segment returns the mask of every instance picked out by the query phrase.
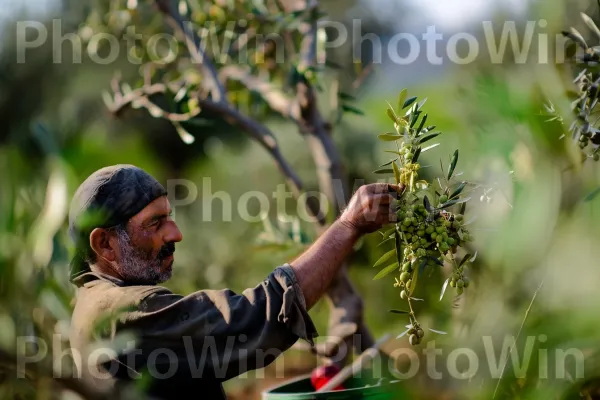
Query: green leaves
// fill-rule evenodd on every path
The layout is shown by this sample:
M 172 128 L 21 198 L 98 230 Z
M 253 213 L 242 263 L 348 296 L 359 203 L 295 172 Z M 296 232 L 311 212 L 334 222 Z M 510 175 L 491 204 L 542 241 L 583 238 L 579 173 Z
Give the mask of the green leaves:
M 400 135 L 399 135 L 392 133 L 386 133 L 378 135 L 378 138 L 383 141 L 394 141 L 399 140 L 404 138 Z
M 441 133 L 442 132 L 438 132 L 433 134 L 432 134 L 425 136 L 424 136 L 420 139 L 418 143 L 421 144 L 426 142 L 440 135 Z
M 397 184 L 400 183 L 401 179 L 401 175 L 399 170 L 398 167 L 395 162 L 392 162 L 392 164 L 395 180 Z
M 458 148 L 454 153 L 451 161 L 447 177 L 447 180 L 450 180 L 454 172 L 456 165 L 458 161 Z
M 345 104 L 341 106 L 341 107 L 344 112 L 347 112 L 359 115 L 365 115 L 365 113 L 361 110 L 355 107 Z
M 396 251 L 396 249 L 392 249 L 380 257 L 373 266 L 373 267 L 377 267 L 384 264 L 386 262 L 392 257 L 395 255 Z
M 467 253 L 462 259 L 458 266 L 460 267 L 461 266 L 466 263 L 469 259 L 473 257 L 473 254 Z
M 401 91 L 398 98 L 398 109 L 400 109 L 401 110 L 403 108 L 406 101 L 407 95 L 407 89 L 405 88 L 401 90 Z
M 411 161 L 412 163 L 416 163 L 421 153 L 421 149 L 419 146 L 415 152 L 413 156 Z
M 467 182 L 463 181 L 452 193 L 449 197 L 449 199 L 452 199 L 457 196 L 463 191 L 466 186 Z
M 415 96 L 406 100 L 403 104 L 402 109 L 406 108 L 413 104 L 417 99 L 417 97 Z
M 374 171 L 373 172 L 373 173 L 378 174 L 386 174 L 393 173 L 393 169 L 391 168 L 381 168 Z
M 468 198 L 450 200 L 440 206 L 440 208 L 444 208 L 452 206 L 452 205 L 465 203 L 471 199 L 471 197 L 466 197 Z
M 390 309 L 389 311 L 390 313 L 401 314 L 409 314 L 409 311 L 393 309 Z
M 377 280 L 382 278 L 393 272 L 399 268 L 399 264 L 398 262 L 394 262 L 394 263 L 389 265 L 380 271 L 373 279 L 373 280 Z

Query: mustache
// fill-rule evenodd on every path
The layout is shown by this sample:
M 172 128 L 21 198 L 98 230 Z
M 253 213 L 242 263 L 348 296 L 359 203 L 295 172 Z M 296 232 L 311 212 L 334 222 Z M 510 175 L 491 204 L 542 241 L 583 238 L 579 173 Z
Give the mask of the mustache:
M 172 255 L 175 251 L 175 245 L 174 241 L 169 243 L 165 244 L 161 249 L 158 254 L 158 259 L 163 259 Z

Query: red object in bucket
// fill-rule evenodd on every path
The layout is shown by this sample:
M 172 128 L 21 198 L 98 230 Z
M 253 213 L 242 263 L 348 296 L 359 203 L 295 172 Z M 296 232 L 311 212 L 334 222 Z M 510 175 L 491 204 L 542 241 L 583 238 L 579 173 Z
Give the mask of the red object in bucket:
M 311 374 L 311 382 L 313 387 L 317 390 L 319 389 L 332 379 L 339 371 L 340 373 L 340 368 L 335 365 L 328 365 L 326 366 L 320 366 L 314 369 Z M 346 389 L 341 385 L 339 385 L 333 389 L 334 391 Z

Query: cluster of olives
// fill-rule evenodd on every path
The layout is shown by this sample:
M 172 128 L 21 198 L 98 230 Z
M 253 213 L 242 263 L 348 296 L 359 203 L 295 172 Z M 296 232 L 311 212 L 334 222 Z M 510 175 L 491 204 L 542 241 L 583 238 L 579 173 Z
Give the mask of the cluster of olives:
M 409 336 L 409 343 L 414 346 L 419 344 L 424 335 L 424 331 L 423 330 L 415 320 L 412 325 L 408 332 Z
M 470 282 L 468 277 L 464 275 L 464 268 L 466 268 L 465 264 L 454 271 L 450 279 L 449 283 L 451 287 L 455 288 L 458 295 L 463 294 L 464 288 L 468 288 Z

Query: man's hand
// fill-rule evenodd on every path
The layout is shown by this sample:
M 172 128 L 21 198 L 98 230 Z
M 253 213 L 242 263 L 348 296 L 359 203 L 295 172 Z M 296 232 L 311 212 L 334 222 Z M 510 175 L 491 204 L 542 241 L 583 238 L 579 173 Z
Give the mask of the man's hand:
M 383 226 L 398 221 L 393 207 L 394 201 L 404 190 L 404 186 L 395 185 L 384 183 L 375 183 L 361 186 L 351 198 L 347 207 L 339 218 L 340 222 L 354 230 L 359 235 L 373 232 L 379 229 Z
M 338 220 L 333 223 L 317 240 L 313 245 L 290 264 L 295 273 L 305 298 L 308 310 L 312 307 L 325 292 L 338 271 L 344 260 L 351 252 L 356 241 L 361 235 L 373 232 L 385 225 L 396 221 L 396 215 L 393 209 L 393 200 L 403 193 L 405 187 L 389 184 L 377 183 L 362 186 L 352 197 L 347 207 Z

